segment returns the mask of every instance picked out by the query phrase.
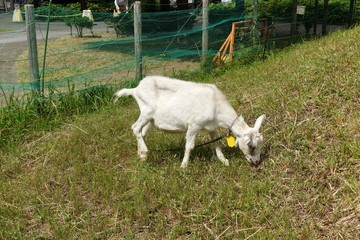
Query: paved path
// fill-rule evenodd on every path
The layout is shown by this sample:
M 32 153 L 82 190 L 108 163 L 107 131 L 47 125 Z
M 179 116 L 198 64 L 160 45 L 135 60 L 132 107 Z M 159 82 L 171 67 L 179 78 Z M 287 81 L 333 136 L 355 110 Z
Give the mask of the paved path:
M 19 82 L 16 75 L 16 61 L 24 61 L 19 58 L 20 54 L 28 49 L 27 39 L 26 26 L 25 22 L 12 22 L 13 14 L 11 13 L 0 13 L 0 18 L 0 82 Z M 48 37 L 50 39 L 55 39 L 61 37 L 70 35 L 70 28 L 62 22 L 51 22 L 50 25 Z M 46 22 L 36 22 L 36 28 L 37 42 L 39 43 L 44 42 L 46 34 L 47 24 Z M 102 22 L 98 22 L 100 23 L 95 23 L 93 30 L 95 34 L 97 33 L 106 31 L 106 25 Z
M 27 35 L 25 22 L 12 22 L 13 13 L 0 13 L 0 87 L 3 83 L 5 85 L 9 83 L 19 83 L 20 81 L 17 76 L 16 62 L 21 61 L 28 61 L 28 59 L 21 59 L 20 56 L 26 51 L 28 51 Z M 70 28 L 62 22 L 51 22 L 50 25 L 48 37 L 50 39 L 54 39 L 70 35 Z M 36 22 L 36 35 L 38 44 L 44 42 L 45 40 L 47 26 L 47 22 Z M 94 34 L 107 31 L 106 23 L 100 22 L 95 24 L 93 30 Z M 0 108 L 5 105 L 4 97 L 2 91 L 0 91 Z M 21 94 L 20 92 L 15 94 Z

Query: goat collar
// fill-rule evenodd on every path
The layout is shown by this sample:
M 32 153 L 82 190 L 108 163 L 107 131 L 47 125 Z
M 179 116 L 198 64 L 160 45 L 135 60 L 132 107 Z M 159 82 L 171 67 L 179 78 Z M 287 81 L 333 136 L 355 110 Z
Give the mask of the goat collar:
M 232 130 L 232 129 L 234 126 L 236 121 L 239 120 L 239 122 L 240 128 L 244 128 L 248 127 L 242 115 L 238 116 L 233 120 L 231 124 L 228 128 L 228 135 L 231 135 L 231 131 L 232 132 L 236 135 Z
M 228 127 L 228 131 L 227 136 L 230 136 L 231 134 L 231 129 L 233 126 L 235 122 L 239 117 L 238 115 L 232 122 L 230 126 Z
M 244 120 L 242 116 L 242 115 L 238 116 L 232 121 L 232 122 L 228 129 L 230 130 L 234 125 L 237 119 Z

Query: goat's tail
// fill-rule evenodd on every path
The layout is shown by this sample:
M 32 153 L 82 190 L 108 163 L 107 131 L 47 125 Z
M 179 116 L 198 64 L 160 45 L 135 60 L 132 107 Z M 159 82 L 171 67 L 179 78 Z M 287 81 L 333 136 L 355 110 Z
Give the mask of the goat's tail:
M 114 94 L 114 101 L 112 102 L 116 103 L 116 102 L 120 97 L 127 96 L 132 96 L 133 94 L 134 89 L 128 89 L 124 88 L 126 89 L 122 89 L 118 91 Z

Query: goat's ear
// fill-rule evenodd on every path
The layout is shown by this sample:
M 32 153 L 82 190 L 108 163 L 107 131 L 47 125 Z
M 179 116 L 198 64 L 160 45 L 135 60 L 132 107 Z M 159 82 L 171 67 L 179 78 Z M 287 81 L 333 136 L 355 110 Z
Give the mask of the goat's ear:
M 257 119 L 255 123 L 254 128 L 254 130 L 255 128 L 258 132 L 262 124 L 266 117 L 266 115 L 264 114 L 259 117 Z

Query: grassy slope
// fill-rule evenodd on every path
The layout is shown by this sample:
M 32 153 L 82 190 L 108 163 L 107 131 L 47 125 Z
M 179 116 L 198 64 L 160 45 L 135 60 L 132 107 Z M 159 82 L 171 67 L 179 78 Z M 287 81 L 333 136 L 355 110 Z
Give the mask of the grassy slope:
M 263 112 L 269 117 L 263 127 L 266 143 L 264 150 L 268 160 L 258 168 L 251 167 L 246 163 L 238 150 L 226 149 L 226 154 L 230 159 L 230 167 L 225 167 L 213 158 L 207 146 L 195 150 L 187 172 L 180 171 L 181 152 L 163 152 L 153 151 L 148 162 L 137 161 L 135 142 L 130 127 L 137 117 L 137 106 L 133 100 L 127 101 L 120 105 L 108 107 L 96 113 L 78 117 L 70 124 L 65 124 L 56 131 L 29 137 L 25 144 L 13 149 L 1 151 L 0 200 L 0 238 L 7 239 L 24 237 L 67 238 L 100 238 L 104 239 L 135 238 L 213 238 L 219 236 L 228 239 L 289 239 L 358 238 L 360 222 L 360 178 L 360 80 L 360 27 L 350 31 L 340 32 L 319 40 L 302 44 L 270 57 L 267 61 L 239 69 L 234 68 L 219 77 L 206 77 L 206 82 L 215 82 L 229 98 L 235 108 L 251 123 Z M 153 130 L 149 133 L 148 144 L 153 149 L 175 148 L 183 144 L 182 135 L 163 134 Z

